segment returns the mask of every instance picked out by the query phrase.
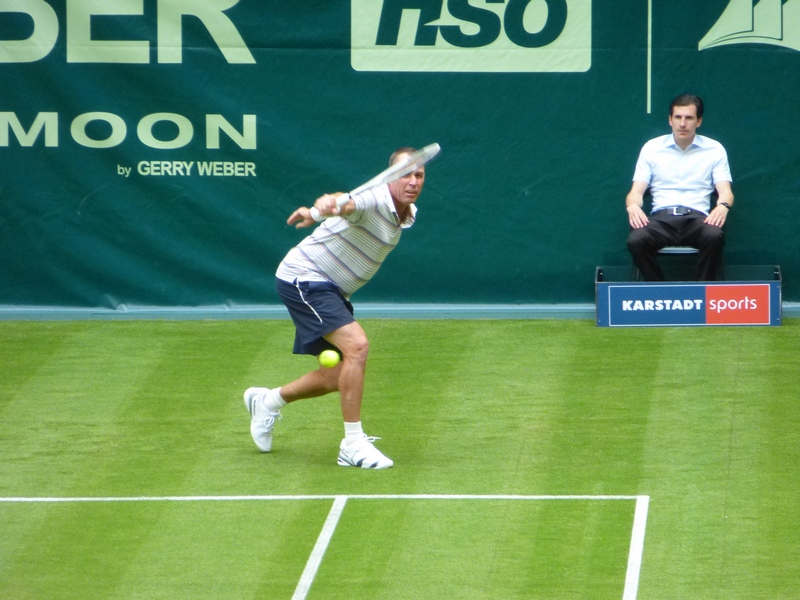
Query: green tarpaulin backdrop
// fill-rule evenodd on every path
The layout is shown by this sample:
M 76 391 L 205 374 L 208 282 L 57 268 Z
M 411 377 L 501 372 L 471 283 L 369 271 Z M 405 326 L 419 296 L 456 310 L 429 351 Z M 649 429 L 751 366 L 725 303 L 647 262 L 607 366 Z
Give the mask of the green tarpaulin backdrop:
M 728 148 L 737 204 L 729 216 L 726 264 L 780 264 L 784 278 L 784 300 L 800 301 L 797 219 L 800 176 L 800 1 L 622 0 L 372 0 L 291 2 L 268 0 L 1 0 L 0 5 L 0 305 L 94 307 L 276 304 L 273 273 L 284 253 L 305 234 L 284 225 L 289 212 L 324 192 L 353 188 L 382 169 L 395 147 L 439 142 L 444 151 L 429 168 L 418 220 L 374 280 L 355 296 L 358 301 L 457 303 L 592 303 L 594 266 L 630 264 L 625 244 L 628 227 L 624 203 L 639 150 L 647 139 L 668 132 L 667 107 L 673 96 L 688 90 L 704 97 L 707 112 L 700 131 Z

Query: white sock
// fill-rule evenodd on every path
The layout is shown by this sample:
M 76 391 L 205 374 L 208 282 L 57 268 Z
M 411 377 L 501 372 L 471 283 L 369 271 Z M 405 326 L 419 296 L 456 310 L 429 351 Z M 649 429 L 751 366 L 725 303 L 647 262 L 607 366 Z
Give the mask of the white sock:
M 280 394 L 280 388 L 271 390 L 271 393 L 265 395 L 264 400 L 264 406 L 271 412 L 278 412 L 281 408 L 287 404 L 286 402 Z
M 361 440 L 364 436 L 361 420 L 357 422 L 344 422 L 345 436 L 345 442 L 347 445 L 351 445 L 355 442 Z

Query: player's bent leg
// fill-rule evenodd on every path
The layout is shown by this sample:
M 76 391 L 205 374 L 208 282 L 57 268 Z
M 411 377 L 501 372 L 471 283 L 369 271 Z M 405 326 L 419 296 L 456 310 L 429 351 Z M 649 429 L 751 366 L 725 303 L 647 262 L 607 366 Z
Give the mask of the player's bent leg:
M 356 321 L 333 332 L 325 338 L 340 349 L 343 355 L 342 368 L 339 380 L 339 388 L 346 431 L 348 424 L 353 424 L 360 432 L 361 410 L 365 372 L 369 349 L 369 345 L 365 332 Z M 351 433 L 341 442 L 337 463 L 341 466 L 352 466 L 371 469 L 385 469 L 393 466 L 393 461 L 385 456 L 372 443 L 379 438 L 370 437 L 362 432 L 350 440 Z
M 303 399 L 319 397 L 338 390 L 338 384 L 343 363 L 341 363 L 331 368 L 320 368 L 305 374 L 293 382 L 283 385 L 280 389 L 281 396 L 288 403 Z
M 342 413 L 345 422 L 356 422 L 361 420 L 361 406 L 363 393 L 365 372 L 369 349 L 369 344 L 363 328 L 356 322 L 351 322 L 324 337 L 339 349 L 343 356 L 338 383 L 338 387 L 341 397 Z

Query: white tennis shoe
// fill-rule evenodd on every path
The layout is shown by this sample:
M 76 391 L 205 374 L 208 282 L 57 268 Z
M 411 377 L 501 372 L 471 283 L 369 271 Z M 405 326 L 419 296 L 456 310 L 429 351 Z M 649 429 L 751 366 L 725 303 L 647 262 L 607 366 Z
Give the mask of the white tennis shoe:
M 267 388 L 251 387 L 246 390 L 244 394 L 244 403 L 251 415 L 251 424 L 250 429 L 253 440 L 261 452 L 270 452 L 272 444 L 272 433 L 276 419 L 281 419 L 280 411 L 273 412 L 266 408 L 264 404 L 265 395 L 272 391 Z
M 393 461 L 381 453 L 372 443 L 381 438 L 375 437 L 368 437 L 365 433 L 362 439 L 351 445 L 347 445 L 343 439 L 340 445 L 340 451 L 338 457 L 338 465 L 343 466 L 353 466 L 368 469 L 383 469 L 393 467 Z

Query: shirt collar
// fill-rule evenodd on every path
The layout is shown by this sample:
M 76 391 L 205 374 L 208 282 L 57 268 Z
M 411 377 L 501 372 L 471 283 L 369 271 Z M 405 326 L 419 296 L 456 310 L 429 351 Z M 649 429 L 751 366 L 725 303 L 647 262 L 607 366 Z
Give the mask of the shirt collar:
M 400 224 L 402 228 L 410 227 L 415 221 L 417 211 L 417 207 L 415 203 L 411 203 L 410 209 L 406 219 Z M 385 194 L 384 199 L 395 218 L 399 220 L 399 216 L 396 209 L 390 193 L 388 185 L 383 187 Z
M 692 148 L 695 147 L 701 148 L 705 147 L 705 138 L 696 133 L 691 145 L 687 146 L 687 151 Z M 664 146 L 666 147 L 675 148 L 680 150 L 680 148 L 675 141 L 673 134 L 669 134 L 664 137 Z
M 417 208 L 416 204 L 411 204 L 409 207 L 409 211 L 404 221 L 400 223 L 401 228 L 407 228 L 414 224 L 416 218 Z M 395 218 L 399 220 L 399 216 L 393 205 L 392 210 L 395 216 Z

